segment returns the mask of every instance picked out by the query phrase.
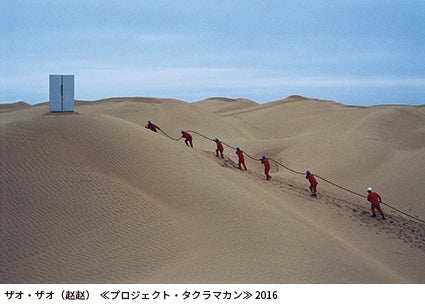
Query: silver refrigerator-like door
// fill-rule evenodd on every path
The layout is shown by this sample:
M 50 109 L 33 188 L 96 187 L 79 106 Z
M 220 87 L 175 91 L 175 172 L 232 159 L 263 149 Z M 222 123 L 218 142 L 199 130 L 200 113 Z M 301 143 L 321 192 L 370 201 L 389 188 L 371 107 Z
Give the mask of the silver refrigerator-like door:
M 62 84 L 62 80 L 61 75 L 50 75 L 49 82 L 49 111 L 52 112 L 61 112 L 62 110 L 62 89 L 61 91 Z
M 74 76 L 72 75 L 63 75 L 62 78 L 62 111 L 67 112 L 73 112 L 74 110 Z

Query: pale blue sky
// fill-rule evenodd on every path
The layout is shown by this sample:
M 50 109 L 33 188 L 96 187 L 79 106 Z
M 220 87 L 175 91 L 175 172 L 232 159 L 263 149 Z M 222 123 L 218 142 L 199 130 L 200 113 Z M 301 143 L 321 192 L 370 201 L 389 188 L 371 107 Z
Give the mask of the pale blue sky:
M 249 98 L 261 104 L 295 94 L 317 98 L 335 100 L 346 104 L 367 105 L 396 103 L 401 104 L 425 104 L 425 0 L 337 0 L 333 1 L 281 0 L 220 0 L 139 0 L 68 1 L 62 0 L 0 0 L 0 102 L 12 102 L 22 100 L 32 103 L 48 101 L 48 74 L 75 74 L 75 99 L 90 100 L 121 96 L 168 97 L 192 102 L 214 96 Z

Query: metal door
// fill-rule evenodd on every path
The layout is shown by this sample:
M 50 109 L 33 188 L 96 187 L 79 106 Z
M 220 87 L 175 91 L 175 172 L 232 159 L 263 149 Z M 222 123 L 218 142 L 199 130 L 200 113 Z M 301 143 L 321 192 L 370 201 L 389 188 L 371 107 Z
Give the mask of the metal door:
M 61 112 L 62 110 L 62 98 L 61 94 L 62 90 L 61 91 L 62 84 L 61 75 L 50 75 L 49 83 L 50 85 L 49 103 L 50 107 L 49 108 L 50 112 Z
M 67 112 L 73 112 L 74 110 L 74 76 L 72 75 L 63 75 L 62 78 L 62 111 Z

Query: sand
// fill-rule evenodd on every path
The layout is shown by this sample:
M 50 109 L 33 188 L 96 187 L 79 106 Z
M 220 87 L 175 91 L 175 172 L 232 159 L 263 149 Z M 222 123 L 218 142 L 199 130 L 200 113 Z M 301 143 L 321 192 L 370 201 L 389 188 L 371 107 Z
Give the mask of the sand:
M 170 99 L 142 98 L 118 98 L 76 103 L 76 112 L 69 114 L 49 114 L 47 103 L 32 106 L 24 103 L 2 105 L 0 115 L 1 137 L 1 198 L 0 283 L 425 283 L 425 224 L 383 206 L 388 220 L 370 218 L 369 204 L 366 199 L 353 195 L 319 180 L 318 198 L 310 197 L 306 178 L 272 162 L 272 181 L 265 181 L 261 162 L 246 158 L 248 172 L 237 169 L 235 151 L 225 146 L 225 159 L 215 157 L 215 143 L 194 133 L 194 148 L 143 127 L 150 119 L 172 138 L 178 138 L 182 129 L 195 131 L 211 138 L 217 137 L 257 158 L 265 154 L 302 173 L 307 169 L 362 194 L 371 186 L 383 197 L 384 202 L 425 221 L 425 106 L 400 106 L 352 107 L 333 102 L 293 96 L 286 99 L 260 105 L 247 99 L 212 98 L 194 103 Z

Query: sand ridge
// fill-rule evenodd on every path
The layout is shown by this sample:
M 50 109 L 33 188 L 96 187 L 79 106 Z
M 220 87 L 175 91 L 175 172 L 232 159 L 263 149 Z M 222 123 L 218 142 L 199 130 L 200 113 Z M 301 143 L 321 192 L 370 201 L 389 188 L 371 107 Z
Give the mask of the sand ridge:
M 224 161 L 214 155 L 215 143 L 195 135 L 193 148 L 143 128 L 149 118 L 175 138 L 181 129 L 192 129 L 237 145 L 256 157 L 264 153 L 303 171 L 307 165 L 360 190 L 364 187 L 364 175 L 370 181 L 383 182 L 375 188 L 388 199 L 422 216 L 420 176 L 422 172 L 418 162 L 424 156 L 423 129 L 424 112 L 412 107 L 356 108 L 299 97 L 292 97 L 288 100 L 264 106 L 251 101 L 215 98 L 193 104 L 171 99 L 137 98 L 120 98 L 91 102 L 80 102 L 75 114 L 47 114 L 46 104 L 0 113 L 2 153 L 2 202 L 0 282 L 4 283 L 51 282 L 90 283 L 97 282 L 164 283 L 384 283 L 424 282 L 422 265 L 425 248 L 425 226 L 388 211 L 388 222 L 370 219 L 368 203 L 319 182 L 319 199 L 309 198 L 305 178 L 288 172 L 274 164 L 272 168 L 273 181 L 265 182 L 260 162 L 247 159 L 248 172 L 235 168 L 236 154 L 226 147 Z M 375 172 L 397 174 L 405 180 L 394 193 L 392 181 L 379 179 Z M 385 115 L 401 119 L 390 133 L 384 133 L 380 130 L 390 124 Z M 346 162 L 354 158 L 367 163 L 363 167 L 347 168 Z M 340 155 L 343 146 L 348 146 L 351 138 L 351 156 Z M 395 195 L 401 192 L 409 196 L 408 201 L 399 202 Z M 371 115 L 381 126 L 377 132 L 375 125 L 367 126 Z M 380 146 L 367 145 L 372 137 L 384 145 Z M 365 148 L 372 161 L 362 156 L 364 152 L 358 145 Z M 409 140 L 399 136 L 407 131 L 411 132 Z M 411 179 L 410 170 L 420 177 Z

